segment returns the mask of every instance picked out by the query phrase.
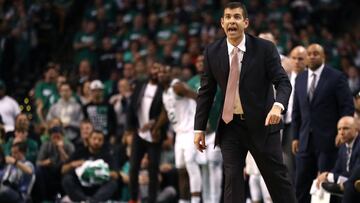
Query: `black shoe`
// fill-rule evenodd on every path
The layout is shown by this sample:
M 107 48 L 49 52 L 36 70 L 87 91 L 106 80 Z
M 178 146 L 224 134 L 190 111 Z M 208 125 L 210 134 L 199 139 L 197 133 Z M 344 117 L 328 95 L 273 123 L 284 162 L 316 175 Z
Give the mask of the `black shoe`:
M 341 196 L 339 197 L 343 196 L 343 191 L 341 189 L 340 185 L 335 183 L 325 182 L 324 181 L 321 185 L 324 190 L 332 194 L 332 195 Z

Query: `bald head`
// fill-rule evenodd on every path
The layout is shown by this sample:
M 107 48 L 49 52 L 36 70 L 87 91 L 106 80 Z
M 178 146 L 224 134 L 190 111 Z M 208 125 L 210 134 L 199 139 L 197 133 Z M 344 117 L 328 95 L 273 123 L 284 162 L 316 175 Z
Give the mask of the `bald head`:
M 257 36 L 260 38 L 273 42 L 275 45 L 276 43 L 276 41 L 272 33 L 268 32 L 263 32 L 265 33 L 261 33 Z
M 340 137 L 343 143 L 351 143 L 351 142 L 357 135 L 357 130 L 356 123 L 354 117 L 348 116 L 344 116 L 346 117 L 342 117 L 338 122 L 337 128 L 338 130 L 338 134 Z
M 294 66 L 293 70 L 297 73 L 299 73 L 303 71 L 306 67 L 307 63 L 307 51 L 305 47 L 301 46 L 296 46 L 296 47 L 292 49 L 290 53 L 290 57 L 293 61 L 294 62 Z
M 308 46 L 307 51 L 308 56 L 309 60 L 309 68 L 314 71 L 318 69 L 325 61 L 325 55 L 324 50 L 322 46 L 318 44 L 312 44 Z

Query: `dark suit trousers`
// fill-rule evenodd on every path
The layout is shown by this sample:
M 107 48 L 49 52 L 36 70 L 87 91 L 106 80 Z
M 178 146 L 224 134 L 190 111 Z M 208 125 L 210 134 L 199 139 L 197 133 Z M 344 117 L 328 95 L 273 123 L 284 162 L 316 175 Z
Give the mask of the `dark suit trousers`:
M 342 203 L 351 203 L 358 202 L 360 199 L 360 192 L 356 191 L 355 187 L 354 186 L 355 181 L 360 180 L 360 165 L 357 165 L 357 167 L 353 169 L 353 170 L 349 178 L 344 184 L 344 194 L 342 199 Z
M 251 133 L 247 127 L 246 122 L 235 116 L 233 120 L 227 125 L 222 121 L 220 121 L 219 131 L 220 141 L 220 146 L 223 158 L 225 178 L 224 195 L 224 203 L 241 203 L 245 202 L 245 196 L 243 172 L 245 164 L 245 159 L 248 151 L 250 151 L 265 181 L 273 201 L 277 203 L 294 203 L 296 202 L 294 189 L 289 178 L 287 169 L 283 163 L 282 153 L 280 139 L 280 132 L 276 132 L 268 135 L 264 149 L 258 149 L 255 145 Z
M 292 142 L 293 138 L 292 133 L 291 124 L 285 124 L 282 135 L 281 143 L 282 145 L 283 155 L 284 163 L 286 166 L 289 172 L 290 180 L 291 178 L 292 183 L 295 183 L 295 158 L 292 152 Z
M 147 202 L 151 203 L 156 202 L 157 192 L 159 187 L 158 180 L 159 167 L 161 147 L 160 143 L 150 143 L 146 141 L 141 138 L 136 134 L 135 134 L 132 142 L 132 146 L 130 160 L 130 191 L 131 199 L 136 200 L 138 199 L 139 187 L 138 178 L 140 167 L 141 161 L 146 153 L 148 153 L 149 163 L 148 169 L 149 173 L 149 198 Z
M 317 177 L 318 172 L 331 171 L 335 164 L 337 157 L 337 149 L 332 152 L 322 152 L 317 149 L 316 143 L 314 143 L 313 137 L 311 134 L 309 137 L 308 149 L 304 152 L 298 152 L 296 156 L 296 181 L 295 179 L 296 194 L 298 201 L 302 203 L 311 203 L 311 197 L 309 193 L 310 191 L 313 180 Z

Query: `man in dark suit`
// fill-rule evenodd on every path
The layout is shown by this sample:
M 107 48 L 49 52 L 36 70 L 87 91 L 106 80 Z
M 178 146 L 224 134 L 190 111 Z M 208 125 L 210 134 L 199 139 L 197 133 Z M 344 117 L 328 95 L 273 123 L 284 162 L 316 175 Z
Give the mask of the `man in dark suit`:
M 337 155 L 337 150 L 335 146 L 335 139 L 337 132 L 336 126 L 339 119 L 344 116 L 352 116 L 354 113 L 354 107 L 352 97 L 345 75 L 329 66 L 325 65 L 325 58 L 324 49 L 318 44 L 311 44 L 307 49 L 309 64 L 309 69 L 299 74 L 296 79 L 293 111 L 292 115 L 293 135 L 292 151 L 296 156 L 296 176 L 295 180 L 297 200 L 302 203 L 310 203 L 310 190 L 312 182 L 317 176 L 318 172 L 330 171 L 334 166 Z
M 349 177 L 356 164 L 360 162 L 360 143 L 356 123 L 354 118 L 349 116 L 345 116 L 340 119 L 337 126 L 338 131 L 342 144 L 339 149 L 337 158 L 335 166 L 331 171 L 327 171 L 322 173 L 317 177 L 317 181 L 318 187 L 322 182 L 326 189 L 326 184 L 340 182 L 344 182 L 345 178 Z M 331 202 L 340 202 L 339 200 L 335 201 L 336 197 L 332 197 L 333 201 Z
M 160 115 L 162 107 L 162 94 L 163 90 L 158 83 L 157 75 L 160 64 L 154 63 L 149 69 L 149 73 L 150 77 L 149 80 L 143 82 L 139 82 L 136 86 L 130 100 L 131 102 L 127 116 L 127 123 L 126 130 L 133 132 L 133 139 L 131 148 L 130 165 L 130 192 L 131 198 L 130 202 L 137 202 L 139 185 L 138 182 L 138 178 L 141 160 L 147 152 L 150 163 L 149 161 L 149 198 L 147 202 L 151 203 L 156 201 L 158 186 L 158 177 L 160 157 L 161 147 L 160 143 L 161 139 L 153 134 L 151 132 Z
M 279 203 L 296 203 L 295 194 L 288 176 L 287 169 L 283 163 L 280 140 L 281 114 L 285 112 L 291 90 L 291 85 L 285 72 L 280 63 L 280 57 L 273 43 L 244 33 L 249 23 L 245 6 L 238 2 L 233 2 L 226 5 L 221 20 L 221 26 L 227 36 L 209 45 L 204 52 L 204 72 L 201 78 L 201 86 L 198 93 L 195 121 L 195 135 L 194 142 L 198 150 L 202 151 L 206 148 L 204 131 L 205 131 L 209 113 L 218 84 L 224 93 L 223 97 L 222 112 L 218 124 L 215 143 L 220 145 L 223 158 L 225 178 L 224 203 L 232 203 L 245 202 L 244 193 L 244 181 L 242 173 L 245 163 L 246 154 L 249 150 L 254 158 L 269 189 L 273 201 Z M 276 90 L 276 100 L 274 97 L 273 84 Z

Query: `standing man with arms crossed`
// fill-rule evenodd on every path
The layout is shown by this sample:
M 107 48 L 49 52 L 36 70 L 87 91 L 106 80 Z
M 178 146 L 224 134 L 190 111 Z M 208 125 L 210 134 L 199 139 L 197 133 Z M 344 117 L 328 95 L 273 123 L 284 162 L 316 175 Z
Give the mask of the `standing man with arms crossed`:
M 238 2 L 233 2 L 226 5 L 221 20 L 221 25 L 227 36 L 209 45 L 205 51 L 204 70 L 201 80 L 201 87 L 198 94 L 195 121 L 195 134 L 194 143 L 201 152 L 206 148 L 205 137 L 205 130 L 208 117 L 215 93 L 217 83 L 225 94 L 221 117 L 218 123 L 216 143 L 220 145 L 223 158 L 225 176 L 224 203 L 234 203 L 245 202 L 244 187 L 244 180 L 242 175 L 246 155 L 249 150 L 257 163 L 267 185 L 273 201 L 279 203 L 292 203 L 296 202 L 294 191 L 290 181 L 286 167 L 283 163 L 280 140 L 281 116 L 285 111 L 291 91 L 291 85 L 287 76 L 280 63 L 280 57 L 273 43 L 244 33 L 244 29 L 248 27 L 249 22 L 245 6 Z M 274 97 L 273 84 L 276 90 L 276 100 Z

